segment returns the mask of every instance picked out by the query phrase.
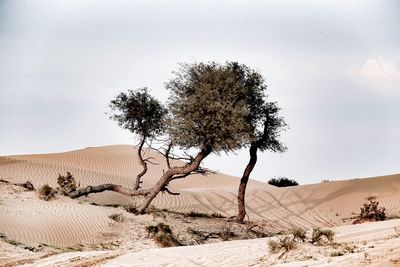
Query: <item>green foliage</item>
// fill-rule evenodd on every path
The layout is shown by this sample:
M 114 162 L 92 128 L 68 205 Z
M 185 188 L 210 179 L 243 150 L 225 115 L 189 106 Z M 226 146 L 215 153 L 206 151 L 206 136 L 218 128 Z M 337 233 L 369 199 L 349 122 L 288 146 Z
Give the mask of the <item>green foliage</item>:
M 158 100 L 157 100 L 150 95 L 147 88 L 140 88 L 136 90 L 128 90 L 128 93 L 121 92 L 116 98 L 112 100 L 109 106 L 112 110 L 110 118 L 116 121 L 121 128 L 127 129 L 133 133 L 135 133 L 142 137 L 149 137 L 151 138 L 163 133 L 165 129 L 165 119 L 167 111 Z
M 59 175 L 57 179 L 57 182 L 63 194 L 67 195 L 77 189 L 77 185 L 76 184 L 75 179 L 70 172 L 69 173 L 68 171 L 66 176 L 64 176 L 60 174 Z
M 169 103 L 168 107 L 171 114 L 170 122 L 170 135 L 175 144 L 184 148 L 205 147 L 211 147 L 214 152 L 223 151 L 227 152 L 238 149 L 252 141 L 249 133 L 254 132 L 253 126 L 260 120 L 263 108 L 265 84 L 261 75 L 247 67 L 236 62 L 228 62 L 223 65 L 211 61 L 211 63 L 187 64 L 181 64 L 180 70 L 175 73 L 175 78 L 169 81 L 166 86 L 170 93 Z
M 329 241 L 329 242 L 333 241 L 334 237 L 334 232 L 330 229 L 314 228 L 312 233 L 311 240 L 310 242 L 314 244 L 315 243 L 322 243 L 324 240 L 325 238 L 325 241 Z
M 46 184 L 41 187 L 40 187 L 38 192 L 39 198 L 44 199 L 42 200 L 48 201 L 55 198 L 56 192 L 54 189 L 47 184 Z
M 284 177 L 278 177 L 276 178 L 271 178 L 268 182 L 268 184 L 273 185 L 279 187 L 284 187 L 295 186 L 299 185 L 297 181 Z
M 280 140 L 280 133 L 286 129 L 287 125 L 284 120 L 284 118 L 279 116 L 280 107 L 279 109 L 276 102 L 264 102 L 259 118 L 255 125 L 251 125 L 254 130 L 254 142 L 261 151 L 269 150 L 275 152 L 283 152 L 287 150 L 287 148 Z M 254 109 L 256 110 L 252 112 L 260 112 L 259 109 Z M 251 136 L 253 133 L 250 133 Z

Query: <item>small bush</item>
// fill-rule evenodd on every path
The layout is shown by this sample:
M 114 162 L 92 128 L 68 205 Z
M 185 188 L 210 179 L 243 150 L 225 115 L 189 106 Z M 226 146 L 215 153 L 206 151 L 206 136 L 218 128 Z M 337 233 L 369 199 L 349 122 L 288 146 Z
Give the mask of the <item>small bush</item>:
M 235 237 L 235 233 L 232 231 L 231 230 L 231 226 L 227 224 L 225 224 L 222 229 L 219 233 L 220 238 L 224 241 L 226 241 L 230 239 L 231 238 Z
M 55 198 L 56 192 L 54 189 L 47 184 L 40 187 L 40 188 L 38 192 L 39 198 L 44 199 L 42 200 L 48 201 Z
M 284 248 L 285 252 L 289 251 L 295 248 L 296 246 L 296 242 L 292 235 L 284 235 L 280 237 L 279 236 L 278 241 L 274 240 L 269 240 L 268 243 L 269 248 L 271 253 L 277 252 Z
M 303 242 L 305 242 L 306 238 L 306 230 L 302 228 L 298 227 L 293 227 L 295 228 L 291 228 L 289 231 L 290 234 L 294 236 L 292 237 L 296 240 L 297 239 Z
M 146 229 L 148 233 L 148 237 L 152 236 L 155 242 L 157 243 L 162 247 L 170 247 L 180 245 L 178 241 L 174 236 L 170 227 L 170 226 L 163 223 L 159 223 L 158 225 L 154 226 L 151 225 L 146 227 Z
M 366 199 L 370 202 L 368 203 L 364 203 L 362 207 L 360 209 L 360 213 L 355 221 L 353 221 L 353 224 L 360 223 L 364 221 L 384 221 L 386 218 L 386 211 L 385 207 L 379 207 L 379 203 L 374 196 L 371 196 Z
M 34 191 L 35 190 L 34 186 L 31 181 L 26 181 L 26 182 L 22 184 L 22 187 L 30 191 Z
M 160 233 L 154 237 L 154 241 L 160 245 L 162 247 L 173 247 L 179 245 L 179 242 L 172 236 L 174 235 L 164 233 Z
M 22 245 L 22 243 L 18 241 L 11 239 L 6 239 L 5 241 L 12 245 L 17 246 Z
M 276 178 L 271 178 L 268 182 L 268 184 L 279 187 L 286 187 L 293 186 L 297 186 L 299 185 L 297 181 L 284 177 L 278 177 Z
M 331 252 L 330 256 L 333 257 L 342 256 L 345 254 L 341 251 L 334 251 L 332 252 Z
M 334 238 L 334 232 L 330 229 L 328 229 L 314 228 L 312 234 L 311 240 L 310 242 L 314 244 L 315 243 L 322 243 L 325 238 L 326 240 L 327 241 L 332 242 Z
M 70 172 L 69 173 L 68 171 L 66 176 L 64 176 L 60 174 L 59 175 L 57 179 L 57 182 L 60 188 L 61 192 L 65 195 L 67 195 L 77 189 L 77 187 L 75 179 Z
M 137 214 L 138 211 L 137 208 L 136 204 L 132 204 L 132 203 L 130 204 L 126 206 L 125 205 L 125 210 L 130 213 Z
M 280 246 L 287 251 L 291 250 L 295 248 L 295 241 L 290 235 L 286 235 L 282 237 L 279 242 L 280 242 Z
M 112 214 L 108 217 L 111 219 L 117 222 L 123 222 L 124 220 L 124 218 L 122 214 Z
M 276 240 L 272 240 L 272 239 L 268 241 L 268 245 L 271 253 L 273 253 L 277 252 L 281 248 L 279 244 Z

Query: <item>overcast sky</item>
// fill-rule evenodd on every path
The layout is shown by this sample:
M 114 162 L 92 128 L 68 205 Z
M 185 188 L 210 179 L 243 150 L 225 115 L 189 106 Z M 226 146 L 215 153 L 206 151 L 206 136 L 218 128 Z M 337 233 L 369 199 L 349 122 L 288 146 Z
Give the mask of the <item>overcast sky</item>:
M 224 61 L 238 61 L 258 70 L 266 77 L 270 98 L 277 101 L 290 128 L 282 137 L 289 149 L 287 153 L 276 155 L 267 152 L 261 155 L 252 177 L 264 181 L 274 176 L 285 176 L 298 180 L 301 184 L 318 182 L 324 179 L 340 179 L 400 173 L 400 1 L 311 1 L 81 1 L 14 1 L 0 0 L 0 155 L 57 152 L 110 144 L 132 144 L 137 141 L 129 132 L 121 129 L 104 114 L 108 109 L 108 102 L 121 91 L 146 86 L 163 102 L 168 95 L 163 83 L 172 77 L 171 72 L 177 69 L 177 62 Z M 233 175 L 240 176 L 248 160 L 247 150 L 233 155 L 210 156 L 205 166 Z

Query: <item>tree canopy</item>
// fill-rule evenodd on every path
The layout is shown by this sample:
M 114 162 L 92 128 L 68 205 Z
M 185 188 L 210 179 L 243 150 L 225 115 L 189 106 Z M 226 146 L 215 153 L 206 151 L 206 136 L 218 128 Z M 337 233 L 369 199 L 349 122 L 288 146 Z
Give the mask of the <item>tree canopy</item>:
M 145 87 L 134 90 L 128 90 L 128 93 L 122 92 L 111 101 L 109 106 L 112 110 L 110 118 L 116 121 L 121 127 L 141 136 L 142 137 L 151 138 L 163 133 L 165 130 L 165 119 L 167 112 L 166 108 L 157 100 L 149 94 L 148 89 Z
M 262 112 L 257 110 L 262 108 L 265 87 L 261 75 L 244 65 L 234 62 L 229 62 L 222 64 L 211 62 L 209 63 L 187 64 L 181 64 L 179 71 L 175 72 L 175 78 L 166 83 L 166 87 L 170 92 L 168 106 L 171 116 L 169 133 L 174 143 L 183 148 L 188 148 L 210 146 L 213 152 L 230 151 L 241 148 L 250 142 L 249 131 L 252 126 L 251 122 L 257 123 Z

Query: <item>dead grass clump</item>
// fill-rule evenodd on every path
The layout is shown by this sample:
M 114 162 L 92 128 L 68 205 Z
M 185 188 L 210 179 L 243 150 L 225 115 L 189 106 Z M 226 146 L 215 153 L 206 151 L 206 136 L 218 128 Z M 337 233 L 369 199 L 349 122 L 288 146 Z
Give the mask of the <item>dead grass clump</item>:
M 57 179 L 57 182 L 60 188 L 60 191 L 65 195 L 67 195 L 77 189 L 77 187 L 75 179 L 70 172 L 69 173 L 68 171 L 66 176 L 64 176 L 60 174 L 59 175 Z
M 176 239 L 175 239 L 173 235 L 164 233 L 160 233 L 155 236 L 154 237 L 155 242 L 161 246 L 162 247 L 171 247 L 178 246 L 179 244 Z
M 219 233 L 220 238 L 224 241 L 226 241 L 230 239 L 231 238 L 235 237 L 236 235 L 231 229 L 232 226 L 225 223 L 225 224 L 222 228 L 222 229 Z
M 272 239 L 268 241 L 268 245 L 271 253 L 274 253 L 284 249 L 285 252 L 289 251 L 295 248 L 296 248 L 296 242 L 293 237 L 292 235 L 284 235 L 280 237 L 279 236 L 278 240 L 274 240 Z
M 0 239 L 3 240 L 8 243 L 12 245 L 17 246 L 22 245 L 22 243 L 16 240 L 7 238 L 6 234 L 2 233 L 0 233 Z
M 46 184 L 39 188 L 38 194 L 39 198 L 44 200 L 47 201 L 48 201 L 55 198 L 56 192 L 56 190 L 55 190 L 47 184 Z
M 163 223 L 159 223 L 158 225 L 154 226 L 150 225 L 146 227 L 146 229 L 148 233 L 148 237 L 152 237 L 156 243 L 160 245 L 162 247 L 171 247 L 181 245 L 179 241 L 177 240 L 173 234 L 171 229 L 170 226 Z
M 312 234 L 310 242 L 313 244 L 318 243 L 316 244 L 321 244 L 325 241 L 332 242 L 334 238 L 334 232 L 330 229 L 314 228 Z
M 35 190 L 34 186 L 31 181 L 26 181 L 26 182 L 21 184 L 22 187 L 30 191 L 34 191 Z
M 124 218 L 122 214 L 118 214 L 116 213 L 114 214 L 110 214 L 112 215 L 108 216 L 109 218 L 117 222 L 123 222 L 124 220 Z
M 274 253 L 280 250 L 281 247 L 280 247 L 279 243 L 275 240 L 272 239 L 268 241 L 268 245 L 271 253 Z
M 304 242 L 305 242 L 306 238 L 306 230 L 302 228 L 298 227 L 294 227 L 294 228 L 289 229 L 289 232 L 292 236 L 293 234 L 293 239 L 296 240 L 296 239 L 301 241 Z
M 341 251 L 334 251 L 330 253 L 330 257 L 333 257 L 342 256 L 345 254 Z

